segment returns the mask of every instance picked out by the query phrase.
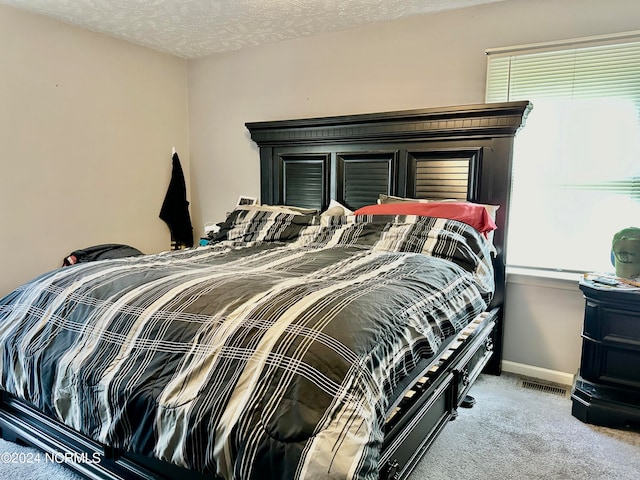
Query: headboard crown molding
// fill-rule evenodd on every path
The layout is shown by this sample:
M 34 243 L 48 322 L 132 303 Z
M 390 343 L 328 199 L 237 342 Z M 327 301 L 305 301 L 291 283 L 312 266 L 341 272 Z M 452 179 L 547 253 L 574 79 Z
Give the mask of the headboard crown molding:
M 532 106 L 529 101 L 521 101 L 431 108 L 364 114 L 246 123 L 253 141 L 260 147 L 283 144 L 294 145 L 330 143 L 348 143 L 374 140 L 378 142 L 417 141 L 426 140 L 512 136 L 521 128 Z

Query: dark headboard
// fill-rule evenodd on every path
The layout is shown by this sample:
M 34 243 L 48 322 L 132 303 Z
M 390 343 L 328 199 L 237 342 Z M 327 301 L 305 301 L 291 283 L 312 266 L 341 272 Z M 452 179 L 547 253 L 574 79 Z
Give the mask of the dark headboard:
M 511 165 L 514 135 L 522 125 L 531 106 L 529 102 L 509 102 L 330 117 L 246 123 L 252 138 L 260 148 L 261 182 L 261 203 L 266 204 L 282 204 L 325 209 L 332 198 L 353 209 L 376 202 L 380 194 L 417 198 L 453 198 L 500 206 L 496 220 L 498 228 L 493 238 L 497 253 L 494 263 L 496 274 L 496 293 L 491 306 L 502 307 L 505 293 L 505 243 L 511 182 Z M 495 354 L 488 368 L 491 373 L 500 373 L 503 321 L 499 323 L 494 340 Z

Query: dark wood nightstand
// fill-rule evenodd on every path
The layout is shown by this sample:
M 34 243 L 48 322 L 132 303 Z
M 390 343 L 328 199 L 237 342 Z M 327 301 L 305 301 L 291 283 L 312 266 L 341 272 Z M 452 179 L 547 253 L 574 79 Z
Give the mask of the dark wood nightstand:
M 584 321 L 582 354 L 580 368 L 572 389 L 572 415 L 586 423 L 617 428 L 640 428 L 640 289 L 617 288 L 599 284 L 584 278 L 579 284 L 586 300 Z

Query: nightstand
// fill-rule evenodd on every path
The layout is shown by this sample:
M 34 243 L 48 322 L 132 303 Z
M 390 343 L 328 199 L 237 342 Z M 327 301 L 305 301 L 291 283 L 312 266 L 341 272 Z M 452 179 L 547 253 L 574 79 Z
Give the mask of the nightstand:
M 580 368 L 572 389 L 572 415 L 586 423 L 617 428 L 640 428 L 640 290 L 604 286 L 583 278 L 579 286 L 583 293 L 586 301 L 582 339 L 583 343 Z

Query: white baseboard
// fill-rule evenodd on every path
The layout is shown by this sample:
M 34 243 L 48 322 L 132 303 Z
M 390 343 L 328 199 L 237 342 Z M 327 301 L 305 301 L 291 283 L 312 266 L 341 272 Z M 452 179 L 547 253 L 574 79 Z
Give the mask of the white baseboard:
M 550 382 L 562 385 L 572 386 L 575 374 L 558 371 L 543 368 L 504 360 L 501 363 L 503 371 Z

